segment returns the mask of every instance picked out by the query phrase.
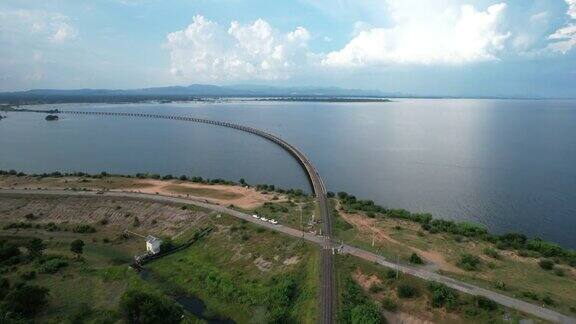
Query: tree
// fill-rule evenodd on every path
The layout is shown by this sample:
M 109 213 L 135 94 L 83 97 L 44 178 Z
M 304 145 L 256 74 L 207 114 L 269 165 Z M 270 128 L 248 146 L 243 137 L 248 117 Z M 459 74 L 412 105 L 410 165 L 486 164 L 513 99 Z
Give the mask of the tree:
M 71 252 L 75 253 L 77 257 L 78 260 L 83 252 L 83 249 L 85 244 L 82 240 L 78 239 L 71 242 L 70 247 Z
M 25 317 L 32 317 L 40 312 L 48 303 L 49 290 L 47 288 L 36 286 L 20 285 L 11 290 L 5 298 L 4 302 L 7 308 L 11 311 Z
M 20 255 L 20 251 L 17 246 L 9 242 L 0 240 L 0 263 L 7 260 L 11 259 L 12 257 L 16 257 Z
M 141 324 L 164 323 L 168 324 L 175 323 L 180 323 L 183 313 L 182 308 L 167 298 L 135 290 L 130 290 L 123 295 L 120 303 L 120 307 L 124 318 L 127 323 Z
M 409 262 L 413 264 L 423 264 L 423 260 L 422 259 L 418 254 L 414 253 L 413 252 L 409 259 Z
M 27 242 L 26 247 L 28 249 L 30 256 L 34 257 L 35 258 L 42 256 L 44 250 L 45 250 L 46 246 L 44 242 L 41 239 L 37 238 L 32 238 L 31 240 Z

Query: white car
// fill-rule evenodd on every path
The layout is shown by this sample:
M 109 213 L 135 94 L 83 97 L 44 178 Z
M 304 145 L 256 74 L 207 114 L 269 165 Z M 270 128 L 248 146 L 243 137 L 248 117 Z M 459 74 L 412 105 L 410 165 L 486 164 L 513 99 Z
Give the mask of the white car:
M 266 221 L 264 222 L 268 221 L 268 219 L 264 217 L 259 218 L 263 221 Z
M 275 225 L 279 223 L 277 222 L 279 221 L 272 219 L 270 220 L 269 221 L 269 222 Z
M 253 214 L 252 217 L 258 219 L 259 219 L 258 215 L 257 214 Z

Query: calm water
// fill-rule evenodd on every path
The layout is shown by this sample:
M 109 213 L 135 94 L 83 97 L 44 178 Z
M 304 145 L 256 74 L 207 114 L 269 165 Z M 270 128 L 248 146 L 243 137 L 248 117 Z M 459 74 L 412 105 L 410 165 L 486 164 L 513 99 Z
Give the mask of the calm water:
M 66 105 L 60 109 L 74 109 L 147 112 L 186 115 L 233 122 L 267 130 L 279 135 L 305 152 L 316 164 L 330 191 L 350 191 L 360 197 L 372 199 L 384 206 L 430 212 L 439 217 L 480 222 L 496 232 L 519 231 L 576 247 L 576 101 L 480 100 L 406 100 L 389 103 L 259 103 L 251 102 L 200 104 Z M 47 122 L 38 114 L 10 113 L 8 119 L 0 121 L 0 169 L 15 169 L 33 172 L 60 170 L 71 171 L 130 173 L 144 172 L 198 175 L 211 178 L 217 177 L 236 180 L 242 177 L 252 183 L 270 183 L 289 188 L 309 188 L 305 177 L 298 165 L 288 154 L 266 140 L 230 129 L 184 122 L 104 117 L 63 116 L 58 122 Z

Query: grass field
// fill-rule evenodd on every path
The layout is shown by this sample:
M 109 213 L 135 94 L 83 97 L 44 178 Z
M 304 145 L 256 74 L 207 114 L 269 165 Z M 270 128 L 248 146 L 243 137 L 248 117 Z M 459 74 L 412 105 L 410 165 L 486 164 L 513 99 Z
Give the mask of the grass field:
M 556 265 L 556 269 L 562 269 L 563 275 L 559 276 L 555 272 L 541 269 L 537 258 L 523 257 L 512 251 L 496 249 L 494 244 L 484 241 L 469 239 L 446 233 L 433 234 L 422 230 L 420 225 L 409 221 L 387 218 L 372 219 L 362 214 L 343 214 L 340 210 L 335 227 L 335 236 L 351 244 L 384 256 L 392 260 L 398 259 L 408 265 L 411 254 L 415 253 L 424 259 L 425 263 L 422 267 L 471 283 L 540 305 L 545 304 L 544 300 L 553 302 L 544 306 L 575 316 L 576 307 L 576 270 L 566 265 Z M 480 264 L 477 271 L 466 271 L 457 266 L 460 256 L 466 253 L 480 257 Z M 497 252 L 496 258 L 485 253 L 486 249 Z
M 419 323 L 518 323 L 520 319 L 530 319 L 537 323 L 541 321 L 498 306 L 492 309 L 487 309 L 479 306 L 477 300 L 472 296 L 451 292 L 456 296 L 451 304 L 437 305 L 432 303 L 434 294 L 429 287 L 429 283 L 422 280 L 386 269 L 379 266 L 351 256 L 337 256 L 336 261 L 338 272 L 340 303 L 339 322 L 346 323 L 347 314 L 342 313 L 348 308 L 343 305 L 346 301 L 345 297 L 351 293 L 345 290 L 351 288 L 345 282 L 350 279 L 361 291 L 363 296 L 377 309 L 383 314 L 383 319 L 392 322 Z M 400 292 L 402 286 L 409 286 L 412 290 L 412 296 L 408 297 Z
M 7 278 L 12 285 L 21 282 L 45 287 L 50 289 L 49 306 L 34 320 L 53 323 L 71 322 L 81 314 L 83 319 L 99 323 L 116 322 L 121 318 L 118 308 L 119 299 L 126 290 L 135 289 L 175 297 L 179 292 L 195 296 L 206 302 L 209 313 L 231 318 L 240 323 L 265 322 L 273 319 L 302 323 L 316 323 L 318 281 L 319 275 L 317 246 L 261 228 L 226 215 L 206 214 L 203 210 L 183 209 L 177 205 L 151 205 L 155 215 L 168 215 L 179 214 L 200 216 L 181 223 L 175 243 L 186 242 L 199 228 L 209 226 L 215 228 L 210 234 L 187 249 L 155 261 L 146 266 L 153 275 L 153 281 L 145 281 L 133 270 L 128 267 L 135 255 L 143 252 L 145 248 L 143 239 L 131 236 L 127 238 L 122 235 L 123 227 L 133 228 L 133 219 L 122 216 L 140 204 L 140 200 L 127 200 L 103 201 L 101 197 L 90 201 L 65 198 L 24 198 L 13 197 L 8 200 L 0 199 L 0 239 L 24 246 L 32 238 L 41 238 L 46 244 L 45 259 L 55 258 L 66 264 L 52 273 L 44 273 L 43 266 L 36 260 L 24 261 L 14 265 L 0 264 L 0 277 Z M 71 219 L 85 222 L 95 229 L 94 233 L 81 234 L 73 231 L 79 223 L 69 222 L 73 215 L 61 214 L 63 210 L 75 209 L 82 206 L 82 215 Z M 70 242 L 81 238 L 86 244 L 81 259 L 77 261 L 70 249 Z M 110 217 L 110 222 L 102 223 L 99 217 L 88 217 L 96 210 L 101 210 L 103 205 L 116 215 Z M 57 229 L 49 231 L 44 226 L 48 221 L 56 223 Z M 25 228 L 3 228 L 14 223 L 31 225 Z M 37 209 L 34 217 L 26 217 L 33 208 Z M 188 316 L 188 322 L 197 322 L 193 316 Z M 142 223 L 152 221 L 142 216 Z M 141 225 L 136 230 L 146 234 Z M 28 253 L 25 248 L 21 248 L 23 255 Z M 120 223 L 114 223 L 115 216 Z
M 201 242 L 187 249 L 154 262 L 148 266 L 155 276 L 162 278 L 166 285 L 201 298 L 212 312 L 234 319 L 237 323 L 260 323 L 275 320 L 303 323 L 316 323 L 317 303 L 316 297 L 319 277 L 317 248 L 305 242 L 284 236 L 226 216 L 220 216 L 217 231 Z

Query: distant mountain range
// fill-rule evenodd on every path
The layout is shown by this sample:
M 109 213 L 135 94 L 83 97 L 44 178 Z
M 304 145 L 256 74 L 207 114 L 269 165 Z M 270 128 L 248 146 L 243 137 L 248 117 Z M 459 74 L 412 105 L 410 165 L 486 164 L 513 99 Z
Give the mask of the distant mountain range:
M 385 92 L 377 90 L 365 90 L 334 87 L 283 87 L 248 85 L 239 85 L 223 86 L 200 84 L 193 84 L 188 86 L 155 87 L 136 89 L 77 89 L 69 90 L 41 89 L 13 92 L 0 92 L 0 103 L 11 104 L 65 103 L 96 102 L 138 102 L 155 100 L 164 101 L 214 100 L 220 98 L 256 98 L 264 100 L 313 101 L 380 101 L 384 98 L 473 98 L 480 99 L 484 98 L 493 99 L 544 99 L 538 97 L 520 96 L 435 96 Z
M 0 93 L 0 100 L 37 100 L 61 98 L 61 99 L 70 98 L 94 98 L 98 97 L 113 98 L 144 97 L 155 97 L 159 98 L 164 97 L 215 97 L 383 97 L 386 95 L 380 91 L 371 90 L 346 89 L 334 87 L 283 87 L 261 86 L 238 85 L 234 86 L 222 86 L 198 84 L 193 84 L 189 86 L 180 86 L 158 87 L 124 90 L 102 89 L 78 89 L 70 90 L 38 89 L 25 91 Z

